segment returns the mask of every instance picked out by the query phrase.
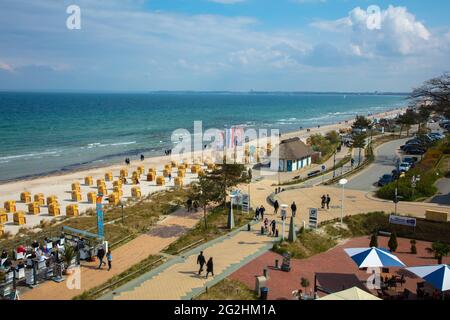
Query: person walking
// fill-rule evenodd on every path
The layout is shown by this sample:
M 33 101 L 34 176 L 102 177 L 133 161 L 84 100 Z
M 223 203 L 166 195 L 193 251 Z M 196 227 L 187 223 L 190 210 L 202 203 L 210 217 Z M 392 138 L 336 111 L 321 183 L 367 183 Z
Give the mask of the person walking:
M 103 259 L 105 255 L 105 251 L 103 247 L 104 246 L 100 246 L 97 251 L 97 257 L 99 260 L 99 264 L 98 269 L 100 269 L 105 262 L 104 263 Z
M 203 251 L 201 251 L 197 258 L 197 264 L 201 265 L 200 266 L 198 273 L 200 275 L 203 271 L 203 266 L 205 265 L 206 261 L 206 260 L 203 254 Z
M 328 210 L 329 208 L 329 204 L 330 206 L 331 199 L 329 195 L 330 194 L 327 194 L 326 199 L 326 204 Z
M 143 154 L 141 154 L 140 159 L 142 161 L 144 161 L 145 158 Z
M 326 201 L 326 197 L 324 194 L 321 198 L 321 208 L 324 209 L 325 207 Z
M 276 219 L 272 220 L 270 224 L 271 230 L 271 231 L 270 235 L 275 236 L 276 228 L 276 220 L 274 220 Z
M 187 202 L 187 206 L 188 212 L 190 212 L 192 207 L 192 199 L 188 198 Z
M 259 213 L 262 221 L 263 219 L 264 221 L 264 214 L 266 209 L 265 208 L 262 204 L 259 210 Z
M 277 213 L 279 208 L 279 204 L 277 200 L 275 200 L 274 205 L 274 210 L 275 216 Z
M 169 179 L 169 183 L 171 180 L 171 176 L 172 178 L 171 173 L 169 173 L 168 177 Z
M 294 201 L 291 206 L 292 216 L 295 217 L 296 215 L 297 207 L 295 201 Z
M 112 254 L 110 250 L 108 250 L 108 252 L 106 256 L 108 264 L 108 271 L 110 271 L 112 267 Z
M 257 220 L 255 221 L 259 220 L 260 209 L 258 206 L 255 210 L 255 215 L 254 220 Z
M 214 258 L 210 257 L 206 265 L 207 268 L 206 277 L 207 280 L 208 276 L 210 272 L 214 278 L 213 263 L 213 259 Z

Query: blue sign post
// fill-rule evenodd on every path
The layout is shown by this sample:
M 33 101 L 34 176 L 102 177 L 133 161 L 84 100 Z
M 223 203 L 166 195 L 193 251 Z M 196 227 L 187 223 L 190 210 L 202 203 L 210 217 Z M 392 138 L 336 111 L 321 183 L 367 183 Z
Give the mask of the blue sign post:
M 99 237 L 102 238 L 104 237 L 104 223 L 102 207 L 102 199 L 103 195 L 98 193 L 96 203 L 97 223 L 97 232 Z

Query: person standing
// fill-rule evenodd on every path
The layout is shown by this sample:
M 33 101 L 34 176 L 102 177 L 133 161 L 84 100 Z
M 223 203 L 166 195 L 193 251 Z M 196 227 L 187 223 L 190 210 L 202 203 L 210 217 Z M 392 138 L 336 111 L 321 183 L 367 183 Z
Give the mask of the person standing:
M 265 220 L 264 219 L 265 208 L 262 204 L 259 210 L 259 213 L 261 217 L 261 220 Z
M 206 278 L 207 279 L 210 272 L 214 278 L 213 265 L 213 259 L 214 258 L 210 257 L 206 265 L 207 269 Z
M 187 207 L 189 213 L 191 211 L 192 203 L 192 199 L 188 198 L 187 203 Z
M 331 199 L 328 193 L 327 195 L 326 200 L 326 205 L 328 210 L 329 208 L 329 204 L 330 206 Z
M 201 251 L 197 258 L 197 264 L 201 265 L 200 266 L 198 273 L 200 275 L 203 271 L 203 266 L 205 265 L 206 261 L 206 260 L 203 254 L 203 251 Z
M 321 198 L 321 208 L 324 209 L 325 207 L 326 201 L 326 197 L 324 194 Z
M 108 271 L 110 271 L 112 267 L 112 254 L 110 250 L 108 250 L 108 252 L 106 256 L 108 264 Z
M 258 206 L 255 210 L 255 219 L 256 221 L 259 220 L 260 209 Z
M 295 201 L 294 201 L 291 206 L 292 216 L 295 217 L 296 215 L 297 207 Z
M 145 158 L 143 154 L 141 154 L 140 159 L 142 161 L 144 161 Z
M 169 173 L 168 177 L 169 179 L 169 183 L 171 180 L 171 176 L 172 178 L 171 173 Z
M 97 257 L 99 260 L 99 264 L 98 269 L 100 269 L 105 262 L 104 263 L 103 259 L 105 255 L 105 251 L 103 247 L 104 246 L 100 246 L 97 251 Z
M 274 210 L 275 216 L 277 213 L 279 208 L 279 204 L 277 200 L 275 200 L 274 205 Z
M 271 235 L 274 236 L 275 236 L 276 228 L 276 220 L 274 220 L 276 219 L 272 220 L 270 224 L 271 228 Z

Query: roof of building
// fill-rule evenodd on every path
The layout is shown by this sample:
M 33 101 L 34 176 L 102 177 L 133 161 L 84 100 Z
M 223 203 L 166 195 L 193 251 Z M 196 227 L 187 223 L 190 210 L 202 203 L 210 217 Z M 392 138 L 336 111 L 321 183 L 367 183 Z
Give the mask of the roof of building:
M 295 160 L 300 159 L 311 156 L 315 152 L 313 152 L 312 148 L 304 143 L 298 138 L 293 138 L 281 141 L 279 147 L 278 145 L 279 151 L 278 149 L 279 154 L 278 155 L 279 159 Z M 276 152 L 276 148 L 274 151 Z

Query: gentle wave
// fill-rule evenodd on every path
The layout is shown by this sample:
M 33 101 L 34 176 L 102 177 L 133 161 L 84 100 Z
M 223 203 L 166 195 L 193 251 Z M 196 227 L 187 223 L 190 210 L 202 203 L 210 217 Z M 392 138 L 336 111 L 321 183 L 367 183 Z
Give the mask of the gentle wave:
M 57 151 L 54 151 L 50 152 L 34 153 L 18 155 L 13 155 L 2 157 L 0 157 L 0 161 L 7 160 L 11 160 L 25 158 L 37 158 L 41 157 L 45 155 L 53 155 L 58 153 Z

